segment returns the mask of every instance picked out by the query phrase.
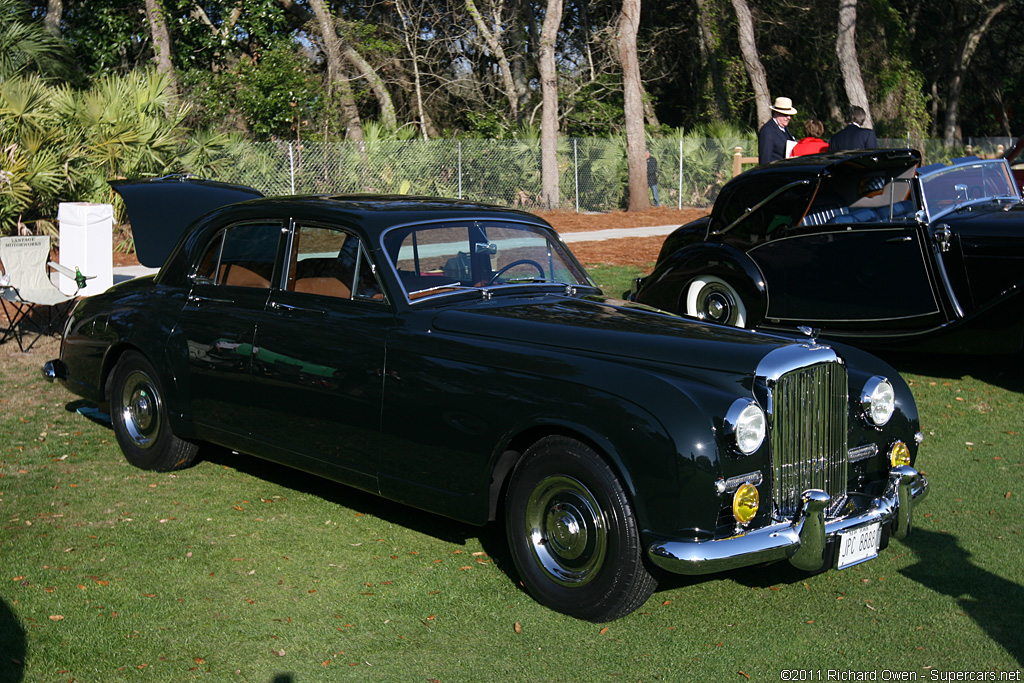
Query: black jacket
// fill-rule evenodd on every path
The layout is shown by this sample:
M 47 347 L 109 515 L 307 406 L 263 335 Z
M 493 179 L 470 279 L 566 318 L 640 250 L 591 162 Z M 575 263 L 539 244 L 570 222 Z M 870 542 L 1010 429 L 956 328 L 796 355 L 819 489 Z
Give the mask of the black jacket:
M 847 127 L 833 135 L 829 141 L 829 151 L 835 151 L 853 149 L 869 149 L 878 147 L 876 135 L 873 129 L 863 128 L 851 122 Z

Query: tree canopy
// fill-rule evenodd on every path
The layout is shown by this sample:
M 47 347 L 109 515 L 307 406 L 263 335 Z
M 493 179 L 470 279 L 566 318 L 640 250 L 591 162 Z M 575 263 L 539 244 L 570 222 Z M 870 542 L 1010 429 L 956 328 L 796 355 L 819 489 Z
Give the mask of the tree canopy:
M 1023 0 L 425 0 L 0 0 L 0 222 L 4 229 L 43 217 L 57 200 L 103 200 L 104 180 L 119 175 L 201 169 L 237 136 L 256 141 L 320 141 L 429 138 L 540 138 L 546 165 L 545 194 L 551 204 L 559 194 L 554 148 L 560 137 L 625 136 L 631 181 L 630 207 L 642 209 L 644 138 L 722 124 L 751 132 L 765 122 L 768 102 L 779 95 L 791 98 L 799 111 L 794 126 L 811 117 L 824 122 L 827 135 L 843 126 L 849 105 L 863 106 L 880 138 L 941 139 L 950 148 L 973 137 L 1020 135 L 1024 126 L 1024 45 L 1016 31 L 1024 19 Z
M 245 132 L 258 137 L 344 136 L 352 130 L 338 125 L 338 116 L 416 127 L 424 134 L 505 136 L 524 124 L 539 127 L 542 96 L 540 72 L 541 34 L 546 0 L 176 0 L 37 0 L 20 19 L 40 26 L 59 7 L 58 36 L 67 44 L 77 86 L 86 87 L 102 74 L 127 72 L 152 64 L 160 46 L 148 21 L 146 5 L 154 2 L 166 15 L 172 66 L 183 85 L 183 97 L 194 105 L 191 121 Z M 637 38 L 647 126 L 690 127 L 710 119 L 755 128 L 762 118 L 741 49 L 739 7 L 744 5 L 752 20 L 753 45 L 764 70 L 769 95 L 791 97 L 802 115 L 823 120 L 830 131 L 841 126 L 849 104 L 849 54 L 859 68 L 871 120 L 882 137 L 953 136 L 1018 135 L 1024 95 L 1019 77 L 1024 46 L 1012 30 L 1024 20 L 1023 0 L 643 0 Z M 622 0 L 566 0 L 556 42 L 560 103 L 559 130 L 566 135 L 600 135 L 624 130 L 622 72 L 615 39 Z M 338 47 L 338 63 L 332 72 L 327 45 Z M 333 18 L 333 28 L 317 18 L 318 5 Z M 19 0 L 2 0 L 10 17 Z M 853 17 L 855 34 L 839 28 Z

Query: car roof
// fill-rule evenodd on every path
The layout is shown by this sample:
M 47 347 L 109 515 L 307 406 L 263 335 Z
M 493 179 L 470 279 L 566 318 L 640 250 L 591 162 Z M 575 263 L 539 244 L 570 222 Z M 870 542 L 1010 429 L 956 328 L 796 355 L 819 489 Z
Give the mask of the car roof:
M 465 200 L 401 195 L 355 194 L 288 195 L 268 197 L 249 187 L 176 175 L 153 179 L 113 181 L 109 184 L 124 198 L 139 261 L 143 266 L 156 267 L 162 266 L 180 238 L 194 227 L 199 219 L 205 215 L 228 220 L 232 217 L 288 216 L 293 212 L 300 212 L 307 218 L 340 219 L 359 228 L 371 239 L 391 227 L 419 221 L 470 220 L 474 217 L 494 219 L 496 215 L 547 226 L 542 219 L 528 212 Z
M 793 157 L 762 165 L 748 171 L 741 175 L 772 173 L 817 175 L 836 172 L 842 170 L 853 171 L 858 169 L 868 171 L 896 166 L 907 167 L 921 162 L 921 153 L 917 150 L 906 148 L 848 150 Z

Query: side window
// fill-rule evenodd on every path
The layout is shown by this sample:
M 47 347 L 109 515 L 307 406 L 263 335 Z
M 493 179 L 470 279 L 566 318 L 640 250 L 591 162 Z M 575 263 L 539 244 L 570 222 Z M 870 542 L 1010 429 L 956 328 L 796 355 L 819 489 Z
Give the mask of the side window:
M 197 269 L 195 276 L 197 280 L 219 285 L 261 288 L 270 288 L 281 234 L 280 224 L 252 223 L 232 226 L 218 233 L 208 248 Z
M 290 262 L 287 290 L 346 299 L 381 299 L 381 291 L 376 282 L 371 264 L 357 237 L 339 229 L 316 226 L 301 225 L 296 228 Z

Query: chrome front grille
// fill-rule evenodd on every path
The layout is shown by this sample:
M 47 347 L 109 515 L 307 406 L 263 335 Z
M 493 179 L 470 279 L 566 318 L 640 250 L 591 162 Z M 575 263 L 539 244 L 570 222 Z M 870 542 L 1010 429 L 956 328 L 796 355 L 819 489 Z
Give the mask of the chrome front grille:
M 835 502 L 845 494 L 847 486 L 848 456 L 847 441 L 848 393 L 847 372 L 840 362 L 823 362 L 792 370 L 781 375 L 770 389 L 772 406 L 771 423 L 774 480 L 773 495 L 776 515 L 789 518 L 796 512 L 802 493 L 809 489 L 823 489 Z

